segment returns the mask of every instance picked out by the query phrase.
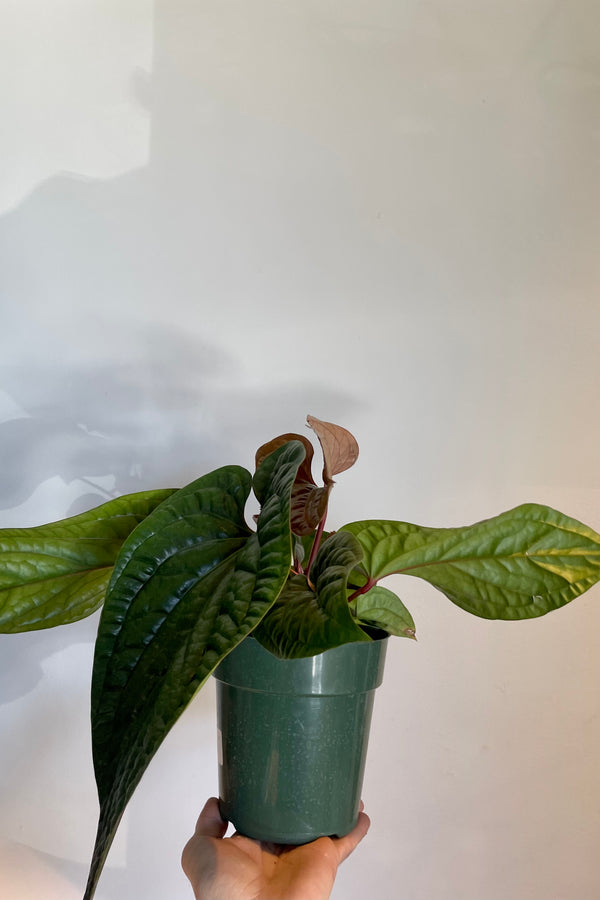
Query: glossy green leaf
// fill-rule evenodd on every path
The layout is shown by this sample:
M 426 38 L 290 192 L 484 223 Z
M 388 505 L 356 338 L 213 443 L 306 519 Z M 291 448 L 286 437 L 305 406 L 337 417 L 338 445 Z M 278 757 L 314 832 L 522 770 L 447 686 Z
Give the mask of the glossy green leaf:
M 494 619 L 521 619 L 539 616 L 562 606 L 588 589 L 600 579 L 600 535 L 587 526 L 550 508 L 534 504 L 526 504 L 495 517 L 464 528 L 431 529 L 400 522 L 366 521 L 353 523 L 343 528 L 357 537 L 364 552 L 362 566 L 369 577 L 376 580 L 393 573 L 410 574 L 428 581 L 466 611 L 482 617 Z
M 98 832 L 85 900 L 90 900 L 124 808 L 156 750 L 186 705 L 223 657 L 253 629 L 278 596 L 289 571 L 291 556 L 290 506 L 291 487 L 305 451 L 299 443 L 288 443 L 265 460 L 269 478 L 260 477 L 262 507 L 255 534 L 245 523 L 244 510 L 251 486 L 251 474 L 236 466 L 222 468 L 203 477 L 177 492 L 139 526 L 121 550 L 108 591 L 97 638 L 92 687 L 92 730 L 94 761 L 101 808 Z
M 42 629 L 77 621 L 89 615 L 101 605 L 116 558 L 124 541 L 137 525 L 163 501 L 172 494 L 173 490 L 156 490 L 122 496 L 84 513 L 61 521 L 30 528 L 0 529 L 0 632 L 10 633 Z
M 359 543 L 350 534 L 341 532 L 330 536 L 321 546 L 311 570 L 312 588 L 305 575 L 291 575 L 276 602 L 255 632 L 255 636 L 265 648 L 281 658 L 299 658 L 313 655 L 346 643 L 369 640 L 364 631 L 355 623 L 348 607 L 347 594 L 347 574 L 360 562 L 362 555 Z
M 358 596 L 353 603 L 353 609 L 358 620 L 367 624 L 379 627 L 392 635 L 414 639 L 416 634 L 415 623 L 410 613 L 398 596 L 391 591 L 381 586 L 377 585 L 366 593 Z

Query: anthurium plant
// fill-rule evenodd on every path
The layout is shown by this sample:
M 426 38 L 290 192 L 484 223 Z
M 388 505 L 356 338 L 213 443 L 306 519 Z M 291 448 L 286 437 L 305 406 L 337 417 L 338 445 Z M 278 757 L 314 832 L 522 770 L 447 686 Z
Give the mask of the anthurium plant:
M 94 765 L 100 801 L 100 818 L 85 900 L 92 898 L 105 859 L 124 810 L 150 760 L 183 710 L 223 658 L 251 633 L 269 651 L 281 658 L 308 657 L 349 642 L 371 641 L 372 626 L 399 637 L 415 638 L 414 620 L 398 596 L 379 582 L 395 572 L 425 579 L 465 611 L 484 618 L 515 620 L 539 616 L 565 605 L 600 580 L 600 535 L 585 525 L 545 506 L 530 503 L 465 528 L 427 528 L 399 521 L 368 520 L 351 523 L 332 533 L 325 531 L 328 503 L 334 477 L 354 465 L 359 446 L 348 430 L 309 416 L 307 421 L 319 440 L 324 460 L 322 485 L 312 477 L 313 445 L 304 435 L 292 433 L 277 437 L 257 450 L 255 475 L 236 465 L 220 468 L 177 490 L 157 490 L 120 497 L 81 515 L 44 526 L 0 531 L 0 632 L 18 632 L 67 624 L 88 615 L 102 605 L 92 673 L 91 714 Z M 251 525 L 246 520 L 246 503 L 253 490 L 259 511 Z

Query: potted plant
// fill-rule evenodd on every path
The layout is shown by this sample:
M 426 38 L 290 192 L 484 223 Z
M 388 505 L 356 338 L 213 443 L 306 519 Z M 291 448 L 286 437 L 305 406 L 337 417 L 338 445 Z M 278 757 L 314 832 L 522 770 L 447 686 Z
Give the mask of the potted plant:
M 323 451 L 323 485 L 317 485 L 312 474 L 313 445 L 302 435 L 285 433 L 257 451 L 255 475 L 237 466 L 221 467 L 179 490 L 151 491 L 122 497 L 81 515 L 49 525 L 0 531 L 0 631 L 15 632 L 64 624 L 86 616 L 103 604 L 94 656 L 91 709 L 94 765 L 100 800 L 100 820 L 85 900 L 90 900 L 123 811 L 152 757 L 179 715 L 213 672 L 243 723 L 219 713 L 223 754 L 237 757 L 240 746 L 253 747 L 242 728 L 256 720 L 261 726 L 255 756 L 237 772 L 221 772 L 224 812 L 230 815 L 234 798 L 242 803 L 232 814 L 241 817 L 257 803 L 252 782 L 258 757 L 282 760 L 272 705 L 255 706 L 290 693 L 290 685 L 299 678 L 308 706 L 315 706 L 314 695 L 342 698 L 337 712 L 330 709 L 308 727 L 310 741 L 295 748 L 304 773 L 316 766 L 305 759 L 310 742 L 320 750 L 329 742 L 355 743 L 348 765 L 360 783 L 373 690 L 380 680 L 387 636 L 415 637 L 414 621 L 399 598 L 378 582 L 392 573 L 410 574 L 428 581 L 464 610 L 481 617 L 518 620 L 542 615 L 567 603 L 600 580 L 600 535 L 585 525 L 543 505 L 528 504 L 463 528 L 425 528 L 399 521 L 368 520 L 351 523 L 330 534 L 324 530 L 333 478 L 353 465 L 359 453 L 356 441 L 346 429 L 308 416 Z M 281 783 L 263 772 L 258 787 L 263 808 L 281 818 L 292 802 L 280 794 Z M 326 795 L 349 830 L 356 812 L 357 796 L 344 774 L 341 802 Z M 260 507 L 252 528 L 246 520 L 246 503 L 252 490 Z M 353 685 L 338 688 L 343 669 L 348 669 Z M 306 687 L 307 671 L 317 675 L 317 690 Z M 277 823 L 276 838 L 289 826 L 285 817 Z M 313 824 L 309 822 L 300 839 L 310 839 Z M 297 706 L 289 720 L 302 717 Z M 259 680 L 248 689 L 248 676 Z M 268 740 L 268 754 L 259 749 Z

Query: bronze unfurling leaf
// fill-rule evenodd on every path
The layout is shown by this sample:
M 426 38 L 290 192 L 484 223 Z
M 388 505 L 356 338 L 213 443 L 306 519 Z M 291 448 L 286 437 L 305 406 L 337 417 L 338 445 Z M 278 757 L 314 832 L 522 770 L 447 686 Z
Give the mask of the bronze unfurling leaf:
M 316 433 L 321 445 L 324 461 L 323 478 L 326 485 L 331 484 L 333 476 L 350 468 L 357 460 L 359 453 L 358 443 L 352 434 L 346 429 L 338 425 L 320 420 L 308 414 L 307 419 L 308 426 Z
M 303 435 L 292 433 L 286 433 L 274 438 L 261 446 L 256 452 L 255 461 L 255 466 L 257 470 L 264 458 L 280 447 L 289 442 L 296 440 L 301 442 L 304 446 L 306 455 L 304 460 L 300 466 L 297 475 L 296 482 L 306 482 L 316 486 L 316 483 L 312 476 L 312 461 L 314 454 L 313 444 Z
M 297 440 L 303 444 L 306 454 L 305 458 L 299 469 L 292 491 L 291 506 L 291 526 L 293 533 L 299 536 L 305 536 L 313 534 L 326 513 L 329 494 L 333 485 L 333 476 L 342 472 L 351 467 L 357 459 L 359 450 L 357 442 L 351 433 L 341 426 L 322 421 L 309 415 L 306 420 L 317 435 L 323 452 L 324 464 L 323 473 L 324 487 L 317 486 L 312 474 L 313 445 L 305 436 L 293 433 L 283 434 L 262 445 L 256 453 L 256 468 L 268 455 L 290 441 Z

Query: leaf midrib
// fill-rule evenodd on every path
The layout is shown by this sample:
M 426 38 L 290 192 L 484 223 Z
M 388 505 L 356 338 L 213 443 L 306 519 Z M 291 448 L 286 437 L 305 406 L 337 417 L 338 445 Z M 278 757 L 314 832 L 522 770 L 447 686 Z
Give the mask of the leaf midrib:
M 437 565 L 454 564 L 459 562 L 486 561 L 498 561 L 511 559 L 526 558 L 536 565 L 540 564 L 535 557 L 548 556 L 586 556 L 595 555 L 600 556 L 600 550 L 583 553 L 581 549 L 572 548 L 569 550 L 557 550 L 543 551 L 540 553 L 531 554 L 527 551 L 508 554 L 478 556 L 470 555 L 462 557 L 456 557 L 440 559 L 404 567 L 400 569 L 395 569 L 391 572 L 386 572 L 386 574 L 402 574 L 416 568 L 424 568 Z
M 78 528 L 85 527 L 83 524 L 69 523 L 69 519 L 61 521 L 42 525 L 2 529 L 3 533 L 8 535 L 26 532 L 30 534 L 42 529 L 47 530 L 53 527 L 64 529 Z M 90 515 L 91 522 L 95 525 L 102 523 L 109 523 L 121 519 L 133 519 L 140 523 L 151 513 L 139 516 L 130 512 L 128 513 L 120 513 L 98 519 L 92 519 Z M 61 540 L 65 541 L 92 540 L 106 540 L 106 538 L 91 536 L 90 537 L 56 538 L 57 541 Z M 0 541 L 0 552 L 4 552 L 4 545 Z M 160 503 L 167 501 L 171 497 L 168 497 Z M 115 501 L 121 499 L 119 496 Z M 94 510 L 89 510 L 90 514 Z
M 38 602 L 38 598 L 31 596 L 27 598 L 27 604 L 24 611 L 17 614 L 9 607 L 0 612 L 0 633 L 16 633 L 12 631 L 4 631 L 3 627 L 7 621 L 20 627 L 28 626 L 34 623 L 28 621 L 28 617 L 34 612 L 42 610 L 51 602 L 55 602 L 65 590 L 72 591 L 74 586 L 76 590 L 81 590 L 77 582 L 86 576 L 94 575 L 86 584 L 87 588 L 93 587 L 94 581 L 100 582 L 111 570 L 112 566 L 92 569 L 88 572 L 78 572 L 63 574 L 62 579 L 68 579 L 71 583 L 62 587 L 51 596 L 45 598 Z M 56 618 L 60 618 L 69 610 L 75 609 L 82 605 L 86 608 L 89 602 L 89 598 L 85 604 L 81 604 L 81 594 L 76 593 L 69 602 L 63 604 L 60 609 L 45 616 L 44 621 L 51 621 Z M 0 602 L 2 599 L 2 594 L 19 589 L 18 587 L 8 588 L 0 590 Z
M 45 584 L 63 579 L 67 579 L 95 572 L 101 573 L 107 570 L 111 570 L 115 567 L 112 565 L 91 566 L 87 568 L 78 569 L 46 577 L 47 578 L 36 579 L 29 581 L 22 581 L 18 584 L 11 586 L 0 588 L 0 595 L 13 591 L 18 590 L 22 587 L 34 586 L 37 584 Z

